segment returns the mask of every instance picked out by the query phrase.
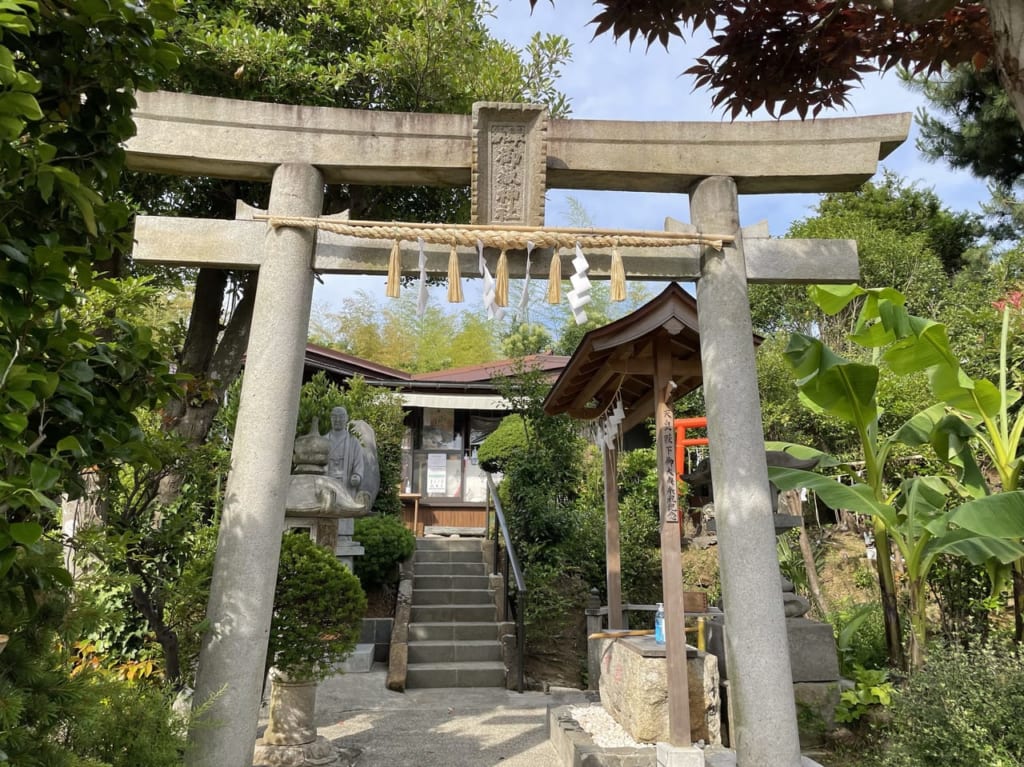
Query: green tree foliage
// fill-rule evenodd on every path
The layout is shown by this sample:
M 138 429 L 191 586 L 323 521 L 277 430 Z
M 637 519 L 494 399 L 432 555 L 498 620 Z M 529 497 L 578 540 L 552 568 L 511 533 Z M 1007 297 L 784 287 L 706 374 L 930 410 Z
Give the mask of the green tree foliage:
M 501 483 L 500 490 L 511 534 L 522 561 L 555 564 L 560 561 L 560 545 L 571 537 L 573 530 L 572 510 L 582 484 L 583 467 L 580 459 L 583 443 L 577 427 L 567 415 L 547 416 L 543 411 L 543 400 L 550 386 L 541 372 L 525 370 L 499 384 L 502 393 L 519 415 L 525 433 L 526 449 L 503 458 L 504 478 Z
M 333 673 L 333 666 L 348 657 L 358 641 L 367 604 L 365 594 L 357 577 L 330 552 L 319 546 L 305 533 L 285 533 L 283 538 L 274 597 L 274 610 L 270 632 L 267 662 L 293 679 L 322 679 Z
M 106 268 L 130 243 L 127 206 L 111 200 L 124 162 L 120 143 L 134 131 L 130 116 L 135 89 L 149 87 L 175 63 L 175 53 L 155 26 L 154 18 L 168 18 L 173 6 L 160 0 L 148 4 L 65 2 L 58 8 L 17 0 L 5 4 L 0 19 L 0 238 L 0 519 L 0 630 L 11 638 L 0 659 L 1 716 L 0 747 L 4 760 L 26 766 L 71 764 L 70 751 L 56 739 L 81 706 L 96 705 L 87 688 L 69 677 L 65 650 L 74 638 L 69 612 L 69 577 L 49 539 L 53 534 L 57 498 L 81 493 L 80 474 L 90 467 L 144 459 L 135 409 L 157 405 L 175 389 L 165 356 L 150 332 L 109 314 L 100 316 L 81 311 L 90 290 L 118 301 L 124 287 L 101 276 Z
M 938 116 L 919 109 L 917 117 L 921 132 L 916 146 L 929 158 L 946 160 L 952 167 L 969 169 L 974 175 L 990 180 L 1003 189 L 1012 189 L 1024 175 L 1024 132 L 1008 94 L 1000 83 L 996 69 L 990 65 L 979 70 L 972 65 L 961 65 L 945 72 L 941 78 L 914 78 L 910 82 L 922 92 Z
M 817 208 L 818 218 L 849 217 L 862 218 L 902 235 L 924 234 L 927 247 L 941 262 L 947 274 L 951 275 L 961 270 L 977 249 L 979 239 L 984 231 L 976 214 L 962 212 L 956 213 L 945 207 L 934 190 L 910 184 L 887 169 L 878 182 L 868 182 L 855 192 L 834 193 L 823 197 Z
M 398 579 L 397 564 L 411 557 L 415 548 L 415 537 L 411 531 L 407 529 L 398 517 L 374 515 L 356 519 L 353 538 L 364 547 L 364 554 L 355 560 L 355 572 L 366 589 L 384 584 L 393 585 Z
M 62 737 L 79 757 L 89 761 L 78 763 L 108 767 L 177 767 L 182 764 L 186 746 L 186 721 L 173 712 L 169 692 L 142 681 L 127 681 L 107 675 L 91 680 L 96 698 L 102 702 L 82 712 Z
M 879 185 L 868 181 L 857 192 L 824 194 L 812 217 L 793 224 L 787 233 L 789 237 L 854 239 L 857 243 L 862 284 L 869 287 L 891 286 L 903 293 L 914 311 L 928 315 L 941 307 L 947 283 L 946 269 L 953 274 L 973 254 L 983 230 L 976 218 L 967 214 L 951 212 L 940 204 L 934 192 L 917 188 L 888 173 Z M 749 290 L 754 326 L 760 332 L 813 332 L 815 327 L 829 346 L 842 349 L 843 338 L 856 316 L 850 312 L 831 318 L 820 312 L 807 298 L 806 291 L 798 286 L 751 285 Z
M 188 685 L 197 662 L 216 541 L 221 486 L 229 463 L 229 454 L 224 442 L 215 441 L 189 449 L 180 438 L 162 431 L 155 413 L 146 420 L 145 438 L 149 453 L 148 463 L 124 465 L 102 477 L 102 513 L 97 523 L 78 530 L 72 542 L 84 571 L 79 588 L 100 608 L 105 618 L 91 638 L 112 663 L 156 657 L 165 680 L 175 688 Z M 159 490 L 162 479 L 172 473 L 185 478 L 180 491 L 169 504 L 161 502 Z
M 477 313 L 450 314 L 432 302 L 428 304 L 423 316 L 418 316 L 415 291 L 406 290 L 400 299 L 381 303 L 363 290 L 344 299 L 338 311 L 325 313 L 321 318 L 319 331 L 314 339 L 318 343 L 410 373 L 428 372 L 488 362 L 500 358 L 494 323 Z
M 521 323 L 508 331 L 501 341 L 501 348 L 503 355 L 507 358 L 518 358 L 545 352 L 553 348 L 553 343 L 551 335 L 543 325 L 532 323 Z

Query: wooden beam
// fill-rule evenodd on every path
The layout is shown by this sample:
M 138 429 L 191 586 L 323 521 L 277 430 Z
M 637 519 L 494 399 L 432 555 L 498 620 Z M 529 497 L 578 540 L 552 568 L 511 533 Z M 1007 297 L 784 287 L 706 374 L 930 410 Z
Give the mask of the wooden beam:
M 652 355 L 645 353 L 645 355 L 623 360 L 610 360 L 606 367 L 610 371 L 630 375 L 654 375 L 655 369 L 655 362 Z M 697 376 L 701 374 L 701 363 L 699 357 L 684 359 L 672 359 L 671 370 L 673 378 Z
M 613 630 L 624 628 L 623 621 L 621 579 L 620 530 L 617 479 L 617 451 L 613 448 L 603 447 L 606 542 L 606 581 L 608 596 L 608 628 Z
M 666 646 L 668 691 L 669 743 L 675 746 L 691 746 L 691 735 L 688 693 L 684 599 L 682 577 L 681 550 L 674 443 L 674 416 L 670 403 L 672 399 L 671 349 L 663 344 L 657 348 L 655 359 L 656 369 L 653 386 L 655 397 L 656 443 L 658 474 L 662 569 Z

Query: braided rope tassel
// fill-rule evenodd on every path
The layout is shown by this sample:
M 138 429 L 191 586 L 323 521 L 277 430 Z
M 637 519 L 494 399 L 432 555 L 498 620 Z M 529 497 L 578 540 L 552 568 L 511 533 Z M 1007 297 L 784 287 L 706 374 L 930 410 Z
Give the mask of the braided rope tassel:
M 626 296 L 626 285 L 624 264 L 621 256 L 617 248 L 613 248 L 611 257 L 610 280 L 610 300 L 614 302 L 620 302 L 625 300 Z
M 460 303 L 464 301 L 463 291 L 461 285 L 461 280 L 459 258 L 455 243 L 453 242 L 450 250 L 448 266 L 448 299 L 449 303 Z
M 561 300 L 561 260 L 556 248 L 552 255 L 549 272 L 547 298 L 547 303 L 558 305 Z
M 495 296 L 495 304 L 502 307 L 508 306 L 509 283 L 509 271 L 507 254 L 505 249 L 501 249 L 497 266 Z
M 400 245 L 399 240 L 395 239 L 393 243 L 389 258 L 388 272 L 386 284 L 386 296 L 390 298 L 400 298 L 401 262 Z

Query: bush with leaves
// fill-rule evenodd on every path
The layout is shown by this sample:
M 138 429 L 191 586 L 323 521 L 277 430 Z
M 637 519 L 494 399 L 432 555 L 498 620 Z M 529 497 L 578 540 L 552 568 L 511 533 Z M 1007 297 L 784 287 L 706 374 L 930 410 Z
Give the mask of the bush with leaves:
M 163 0 L 143 3 L 66 1 L 57 5 L 11 0 L 0 14 L 0 283 L 0 630 L 11 638 L 0 658 L 0 747 L 6 762 L 26 766 L 60 767 L 73 759 L 56 738 L 84 707 L 96 704 L 87 685 L 69 677 L 65 648 L 72 621 L 69 576 L 47 539 L 56 528 L 58 498 L 81 493 L 81 473 L 94 466 L 145 459 L 139 452 L 137 409 L 158 406 L 176 387 L 164 352 L 150 331 L 113 314 L 91 315 L 84 311 L 89 290 L 116 296 L 123 285 L 101 277 L 131 248 L 128 206 L 116 199 L 124 157 L 122 142 L 135 131 L 130 115 L 136 88 L 151 86 L 175 62 L 176 54 L 157 29 L 154 19 L 173 16 L 174 4 Z
M 1016 767 L 1024 763 L 1024 729 L 1021 725 L 1021 711 L 1024 706 L 1024 670 L 1018 650 L 1006 645 L 980 645 L 968 650 L 952 645 L 930 647 L 925 667 L 913 675 L 895 697 L 891 720 L 882 734 L 884 748 L 878 767 Z
M 656 455 L 654 449 L 646 448 L 621 454 L 619 462 L 621 575 L 623 595 L 632 603 L 651 604 L 663 601 Z
M 858 604 L 847 602 L 837 606 L 827 617 L 832 626 L 836 637 L 841 674 L 852 675 L 855 668 L 881 669 L 886 666 L 888 659 L 884 624 L 881 606 L 878 602 Z
M 845 690 L 841 693 L 839 703 L 835 710 L 835 721 L 842 723 L 852 723 L 858 721 L 871 711 L 880 707 L 890 707 L 895 689 L 889 678 L 888 669 L 866 669 L 856 665 L 852 671 L 854 685 L 852 689 Z
M 331 553 L 311 540 L 309 536 L 300 531 L 284 534 L 274 598 L 274 608 L 267 655 L 268 666 L 272 665 L 293 679 L 321 680 L 333 672 L 333 666 L 348 658 L 358 641 L 367 604 L 365 594 L 357 577 Z
M 527 427 L 521 415 L 514 413 L 503 418 L 498 427 L 484 439 L 478 449 L 478 455 L 479 465 L 486 471 L 492 473 L 503 473 L 507 467 L 511 465 L 517 455 L 521 455 L 528 447 L 528 438 Z
M 353 538 L 364 547 L 364 554 L 355 559 L 355 573 L 365 588 L 395 583 L 398 578 L 398 563 L 412 556 L 415 546 L 415 537 L 397 517 L 373 515 L 356 519 Z
M 63 738 L 78 757 L 90 760 L 85 764 L 109 767 L 176 767 L 182 764 L 186 745 L 186 720 L 172 711 L 172 693 L 145 682 L 126 680 L 107 675 L 94 677 L 90 684 L 99 701 L 71 723 Z

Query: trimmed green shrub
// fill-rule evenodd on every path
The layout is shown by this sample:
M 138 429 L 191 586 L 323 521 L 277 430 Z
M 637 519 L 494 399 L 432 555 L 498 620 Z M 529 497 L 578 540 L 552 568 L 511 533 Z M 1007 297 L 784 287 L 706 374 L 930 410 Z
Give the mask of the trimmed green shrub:
M 415 537 L 396 516 L 374 515 L 356 519 L 353 538 L 363 546 L 365 551 L 363 555 L 355 559 L 355 573 L 365 588 L 395 582 L 397 578 L 397 564 L 411 556 L 415 548 Z
M 955 646 L 933 645 L 929 650 L 925 667 L 910 678 L 906 686 L 895 696 L 891 720 L 883 734 L 884 746 L 879 767 L 1017 767 L 1024 763 L 1024 729 L 1021 725 L 1021 712 L 1024 708 L 1024 667 L 1019 656 L 1008 646 L 988 645 L 965 650 Z
M 330 552 L 319 546 L 301 531 L 284 534 L 277 580 L 267 662 L 294 679 L 321 680 L 333 671 L 331 667 L 347 658 L 358 641 L 367 604 L 365 594 L 357 577 Z
M 478 449 L 478 458 L 480 466 L 487 472 L 504 472 L 516 455 L 522 455 L 528 449 L 528 436 L 525 422 L 522 416 L 518 414 L 511 414 L 502 420 L 497 429 L 487 436 Z

